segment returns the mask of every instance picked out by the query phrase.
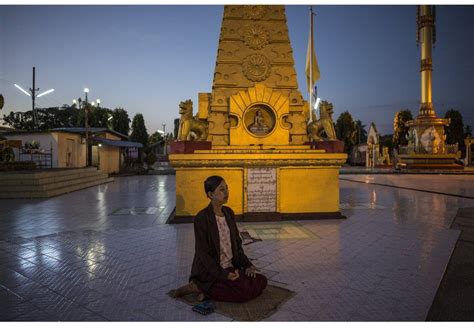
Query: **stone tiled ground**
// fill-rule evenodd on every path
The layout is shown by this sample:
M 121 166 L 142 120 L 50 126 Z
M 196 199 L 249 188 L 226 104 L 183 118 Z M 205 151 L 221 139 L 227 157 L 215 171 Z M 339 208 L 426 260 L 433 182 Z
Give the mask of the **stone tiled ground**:
M 170 225 L 164 224 L 174 206 L 174 176 L 118 177 L 114 183 L 84 190 L 46 200 L 0 200 L 0 320 L 44 320 L 223 321 L 231 319 L 215 313 L 205 316 L 192 312 L 189 306 L 169 298 L 165 292 L 186 282 L 193 255 L 194 242 L 192 224 Z M 347 220 L 294 221 L 315 235 L 301 239 L 265 240 L 244 246 L 247 253 L 269 278 L 272 284 L 283 286 L 297 292 L 296 296 L 281 307 L 268 321 L 369 320 L 424 320 L 428 311 L 460 231 L 447 230 L 459 207 L 473 207 L 474 175 L 458 180 L 456 176 L 360 175 L 341 176 L 341 200 Z M 427 192 L 370 184 L 372 182 L 407 187 L 420 187 Z M 453 197 L 453 195 L 465 195 L 472 198 Z M 124 212 L 127 208 L 139 212 Z

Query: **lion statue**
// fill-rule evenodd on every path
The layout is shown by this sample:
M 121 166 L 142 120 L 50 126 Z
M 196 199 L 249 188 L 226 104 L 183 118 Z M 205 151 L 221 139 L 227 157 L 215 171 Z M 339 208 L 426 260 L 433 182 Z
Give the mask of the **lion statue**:
M 308 125 L 307 129 L 308 135 L 311 141 L 319 141 L 323 140 L 322 134 L 324 131 L 327 137 L 326 140 L 332 141 L 337 140 L 333 122 L 332 118 L 333 110 L 333 104 L 326 101 L 322 101 L 320 105 L 320 117 L 317 121 L 316 111 L 313 109 L 313 120 Z
M 208 134 L 208 125 L 206 121 L 200 120 L 196 117 L 198 116 L 193 117 L 193 103 L 190 99 L 185 101 L 180 102 L 179 107 L 180 120 L 178 136 L 178 141 L 206 141 Z

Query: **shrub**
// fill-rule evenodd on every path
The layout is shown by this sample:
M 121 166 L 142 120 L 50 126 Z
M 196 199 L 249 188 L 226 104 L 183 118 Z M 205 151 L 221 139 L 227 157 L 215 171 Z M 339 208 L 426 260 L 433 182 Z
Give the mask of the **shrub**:
M 155 163 L 157 160 L 157 158 L 154 152 L 151 151 L 146 154 L 145 161 L 148 167 L 148 168 L 152 168 L 152 167 Z
M 0 162 L 11 162 L 15 161 L 15 155 L 12 148 L 11 147 L 7 147 L 5 148 L 0 150 Z

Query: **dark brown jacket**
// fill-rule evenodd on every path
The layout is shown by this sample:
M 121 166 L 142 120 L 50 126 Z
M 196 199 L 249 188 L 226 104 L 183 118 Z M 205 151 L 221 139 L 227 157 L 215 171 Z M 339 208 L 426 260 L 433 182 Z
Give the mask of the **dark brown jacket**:
M 226 280 L 229 273 L 220 266 L 220 242 L 217 224 L 212 204 L 209 204 L 209 206 L 199 212 L 194 219 L 195 247 L 195 254 L 192 266 L 190 280 L 194 280 L 198 287 L 207 292 L 216 280 Z M 242 242 L 235 221 L 234 213 L 230 207 L 223 206 L 223 211 L 230 233 L 231 244 L 233 257 L 232 262 L 233 266 L 238 269 L 243 270 L 251 266 L 252 264 L 244 253 L 242 246 Z

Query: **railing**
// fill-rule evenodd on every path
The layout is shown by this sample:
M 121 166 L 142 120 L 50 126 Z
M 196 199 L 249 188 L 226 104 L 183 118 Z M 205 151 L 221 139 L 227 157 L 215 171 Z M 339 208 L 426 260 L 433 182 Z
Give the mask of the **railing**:
M 53 150 L 52 143 L 49 152 L 42 149 L 31 149 L 19 148 L 19 161 L 31 161 L 37 164 L 37 168 L 53 168 Z

